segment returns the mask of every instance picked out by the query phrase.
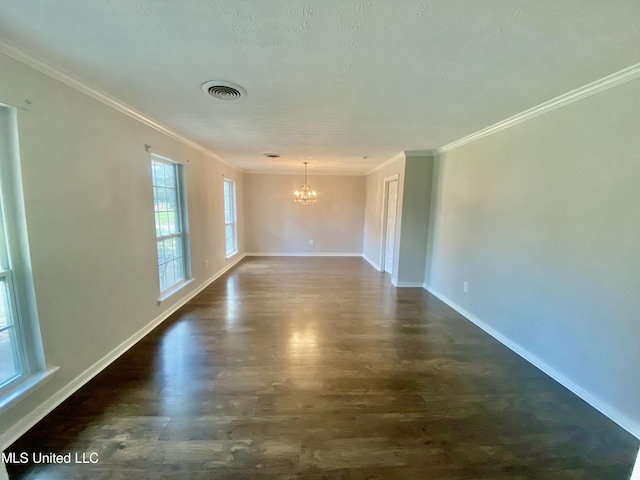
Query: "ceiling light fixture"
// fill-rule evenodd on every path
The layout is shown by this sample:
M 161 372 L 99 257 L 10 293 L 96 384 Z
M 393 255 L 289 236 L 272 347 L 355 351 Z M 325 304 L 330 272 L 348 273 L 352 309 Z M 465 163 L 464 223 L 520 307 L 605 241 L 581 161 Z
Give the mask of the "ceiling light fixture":
M 307 183 L 307 162 L 303 162 L 305 166 L 304 184 L 300 189 L 294 192 L 295 198 L 295 202 L 302 205 L 308 205 L 316 202 L 316 193 Z

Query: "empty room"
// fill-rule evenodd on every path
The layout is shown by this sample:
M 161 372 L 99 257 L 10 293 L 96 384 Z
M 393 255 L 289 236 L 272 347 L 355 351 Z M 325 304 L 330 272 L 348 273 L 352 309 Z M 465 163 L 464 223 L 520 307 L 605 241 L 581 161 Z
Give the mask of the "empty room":
M 168 0 L 0 1 L 0 479 L 248 479 L 640 480 L 640 254 L 640 4 L 637 0 L 538 2 L 526 0 L 307 0 Z

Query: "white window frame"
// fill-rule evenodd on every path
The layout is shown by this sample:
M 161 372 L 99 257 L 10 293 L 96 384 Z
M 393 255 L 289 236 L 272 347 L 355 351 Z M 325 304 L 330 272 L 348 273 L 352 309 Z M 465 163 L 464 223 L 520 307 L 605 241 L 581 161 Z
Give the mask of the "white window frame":
M 6 283 L 7 307 L 11 325 L 1 328 L 12 336 L 12 353 L 18 372 L 14 377 L 5 380 L 0 386 L 0 410 L 5 408 L 47 378 L 59 369 L 55 368 L 47 371 L 39 326 L 29 249 L 18 144 L 17 113 L 15 108 L 0 103 L 0 280 Z
M 152 182 L 152 189 L 154 192 L 154 223 L 156 230 L 156 251 L 158 269 L 157 274 L 159 285 L 161 301 L 172 295 L 189 283 L 191 282 L 190 253 L 190 248 L 186 194 L 186 187 L 184 169 L 183 164 L 154 153 L 151 156 Z M 163 235 L 158 235 L 158 231 L 155 198 L 155 188 L 159 187 L 154 180 L 153 167 L 154 163 L 158 163 L 171 166 L 174 170 L 175 185 L 177 206 L 176 210 L 178 217 L 179 232 Z M 160 243 L 175 238 L 179 239 L 182 246 L 182 270 L 183 274 L 181 279 L 162 288 L 161 268 L 168 263 L 166 262 L 160 263 L 160 251 L 158 247 Z M 180 258 L 175 256 L 173 259 Z
M 224 177 L 223 182 L 223 195 L 224 219 L 225 253 L 227 259 L 237 254 L 238 252 L 237 225 L 236 200 L 236 188 L 235 181 Z M 231 245 L 228 244 L 227 239 L 227 228 L 231 225 L 232 237 Z M 229 208 L 230 214 L 228 220 L 226 215 L 227 207 L 227 200 L 229 203 Z M 226 186 L 228 186 L 229 194 L 229 198 L 227 198 L 226 191 Z
M 0 235 L 4 238 L 0 238 L 0 256 L 2 259 L 0 270 L 0 289 L 3 283 L 6 285 L 7 304 L 0 307 L 7 309 L 7 321 L 5 326 L 0 326 L 0 341 L 5 333 L 9 340 L 11 347 L 14 368 L 17 370 L 14 376 L 6 379 L 0 378 L 0 391 L 6 387 L 10 387 L 12 383 L 20 379 L 24 374 L 29 372 L 29 359 L 27 353 L 16 301 L 17 294 L 13 280 L 14 275 L 13 270 L 10 266 L 10 259 L 7 247 L 6 231 L 4 227 L 4 214 L 0 213 Z

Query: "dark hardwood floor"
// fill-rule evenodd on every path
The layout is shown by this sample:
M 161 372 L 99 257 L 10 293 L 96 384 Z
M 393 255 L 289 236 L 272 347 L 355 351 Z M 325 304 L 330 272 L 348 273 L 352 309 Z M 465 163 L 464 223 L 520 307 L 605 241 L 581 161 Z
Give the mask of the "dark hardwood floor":
M 246 479 L 250 480 L 333 479 L 546 479 L 628 479 L 639 442 L 550 378 L 507 349 L 421 288 L 395 289 L 388 279 L 358 258 L 289 258 L 249 258 L 209 287 L 38 424 L 8 450 L 16 452 L 98 453 L 99 463 L 82 465 L 8 465 L 11 479 Z

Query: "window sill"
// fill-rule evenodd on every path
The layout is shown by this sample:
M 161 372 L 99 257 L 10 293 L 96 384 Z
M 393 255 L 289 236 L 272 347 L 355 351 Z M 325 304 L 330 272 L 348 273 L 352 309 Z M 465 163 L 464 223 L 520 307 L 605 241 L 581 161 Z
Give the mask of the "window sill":
M 225 259 L 227 260 L 235 256 L 239 253 L 239 250 L 236 250 L 226 255 Z
M 10 407 L 20 399 L 26 395 L 36 390 L 50 381 L 53 377 L 60 369 L 60 367 L 53 367 L 43 372 L 39 372 L 28 377 L 19 382 L 16 386 L 0 399 L 0 412 Z
M 160 297 L 158 300 L 158 304 L 161 304 L 175 294 L 188 285 L 193 282 L 193 277 L 180 283 L 172 287 L 164 292 L 162 292 Z

